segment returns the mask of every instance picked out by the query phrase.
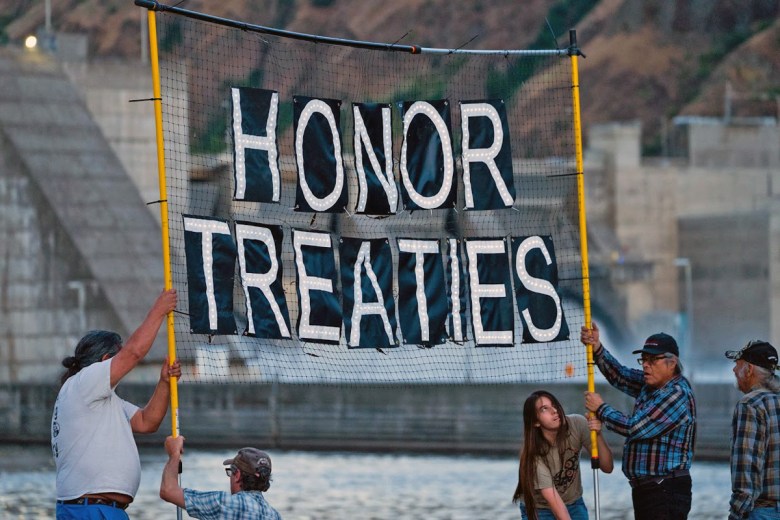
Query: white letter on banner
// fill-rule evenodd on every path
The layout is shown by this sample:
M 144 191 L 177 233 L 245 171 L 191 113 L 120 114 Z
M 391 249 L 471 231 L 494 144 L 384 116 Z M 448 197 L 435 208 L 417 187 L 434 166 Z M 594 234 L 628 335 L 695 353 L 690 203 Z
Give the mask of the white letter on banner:
M 370 242 L 363 242 L 357 256 L 354 267 L 354 304 L 350 337 L 350 344 L 354 346 L 360 345 L 360 322 L 363 316 L 369 314 L 378 314 L 382 319 L 387 337 L 390 343 L 395 343 L 390 322 L 384 304 L 384 297 L 375 273 L 371 265 L 370 250 Z M 361 273 L 364 266 L 367 275 L 377 296 L 377 302 L 363 303 L 362 280 Z
M 451 289 L 452 319 L 453 330 L 452 335 L 454 341 L 463 341 L 460 302 L 460 275 L 461 271 L 458 253 L 457 239 L 448 239 L 449 245 L 449 255 L 451 264 Z
M 471 181 L 470 162 L 481 162 L 486 164 L 495 183 L 502 200 L 507 207 L 511 207 L 514 202 L 503 179 L 495 161 L 502 147 L 504 138 L 500 117 L 495 107 L 487 103 L 467 103 L 461 105 L 462 143 L 462 153 L 463 175 L 465 194 L 465 208 L 474 209 L 473 187 Z M 489 119 L 493 126 L 494 141 L 490 147 L 473 149 L 469 148 L 470 135 L 469 130 L 469 121 L 470 117 L 485 117 Z
M 411 105 L 404 115 L 404 137 L 402 145 L 400 165 L 401 178 L 408 193 L 413 202 L 423 209 L 436 209 L 440 207 L 450 192 L 454 176 L 454 158 L 452 152 L 451 139 L 445 122 L 439 113 L 430 103 L 423 101 L 417 101 Z M 406 137 L 413 118 L 419 114 L 423 114 L 432 121 L 439 135 L 443 152 L 444 172 L 443 183 L 438 193 L 429 197 L 417 193 L 410 178 L 407 166 L 407 150 L 408 146 Z
M 204 219 L 203 220 L 184 216 L 184 228 L 187 232 L 202 233 L 201 246 L 201 250 L 206 288 L 206 297 L 208 306 L 209 326 L 211 330 L 218 330 L 217 307 L 214 288 L 212 240 L 212 234 L 222 234 L 231 235 L 230 228 L 226 222 Z
M 472 317 L 475 334 L 475 340 L 477 344 L 513 344 L 513 330 L 497 331 L 484 331 L 482 323 L 480 298 L 503 298 L 507 296 L 504 284 L 480 284 L 479 279 L 477 265 L 479 254 L 506 254 L 504 240 L 468 240 L 466 244 L 469 268 Z
M 362 153 L 364 149 L 368 155 L 373 171 L 377 174 L 377 178 L 387 195 L 390 213 L 396 214 L 398 202 L 398 194 L 393 175 L 391 127 L 391 111 L 389 107 L 384 107 L 380 110 L 382 115 L 383 141 L 383 146 L 385 158 L 385 165 L 384 170 L 380 165 L 358 106 L 353 106 L 354 126 L 354 150 L 356 165 L 356 171 L 360 188 L 356 211 L 360 213 L 365 211 L 368 193 L 367 182 L 364 169 Z
M 336 342 L 340 340 L 341 328 L 321 325 L 312 326 L 310 322 L 311 312 L 311 304 L 310 291 L 314 290 L 333 293 L 333 284 L 331 279 L 309 276 L 306 271 L 302 250 L 302 246 L 318 247 L 332 250 L 331 234 L 318 232 L 309 232 L 296 230 L 293 234 L 293 244 L 298 274 L 298 288 L 301 300 L 300 305 L 301 311 L 298 334 L 301 340 L 326 340 Z
M 322 100 L 312 99 L 306 105 L 301 113 L 295 138 L 295 147 L 301 190 L 309 206 L 316 211 L 328 211 L 339 199 L 343 189 L 345 177 L 341 153 L 341 145 L 335 117 L 329 105 Z M 323 198 L 317 198 L 308 185 L 305 171 L 303 153 L 303 139 L 306 128 L 310 119 L 315 112 L 323 115 L 328 122 L 332 135 L 336 165 L 336 177 L 333 191 Z
M 249 287 L 259 288 L 267 300 L 275 317 L 282 337 L 287 338 L 291 337 L 280 308 L 270 287 L 272 283 L 276 280 L 279 267 L 277 262 L 276 247 L 271 231 L 265 227 L 236 223 L 236 235 L 241 279 L 247 305 L 248 333 L 254 335 L 255 331 L 253 317 L 253 311 L 249 291 Z M 266 273 L 247 273 L 244 240 L 255 240 L 263 242 L 267 246 L 271 266 Z
M 425 291 L 424 254 L 440 254 L 439 244 L 437 240 L 421 240 L 399 239 L 398 244 L 399 251 L 415 254 L 416 299 L 418 306 L 418 312 L 421 328 L 421 340 L 425 343 L 430 341 L 429 321 Z
M 546 342 L 554 340 L 560 332 L 562 321 L 562 311 L 560 298 L 551 282 L 547 280 L 531 277 L 526 269 L 525 258 L 530 251 L 536 248 L 540 249 L 548 265 L 553 263 L 542 237 L 534 236 L 527 238 L 519 245 L 515 260 L 515 265 L 517 274 L 522 283 L 529 291 L 551 297 L 556 304 L 556 318 L 552 327 L 548 329 L 539 329 L 534 325 L 528 309 L 520 310 L 523 316 L 531 334 L 537 341 Z
M 236 181 L 235 193 L 236 200 L 243 200 L 245 196 L 246 184 L 245 149 L 254 149 L 267 151 L 268 157 L 268 163 L 272 178 L 272 202 L 280 202 L 280 175 L 277 162 L 276 125 L 278 110 L 278 93 L 273 93 L 266 126 L 266 137 L 243 134 L 242 127 L 243 116 L 241 111 L 240 92 L 239 88 L 232 88 L 234 145 Z

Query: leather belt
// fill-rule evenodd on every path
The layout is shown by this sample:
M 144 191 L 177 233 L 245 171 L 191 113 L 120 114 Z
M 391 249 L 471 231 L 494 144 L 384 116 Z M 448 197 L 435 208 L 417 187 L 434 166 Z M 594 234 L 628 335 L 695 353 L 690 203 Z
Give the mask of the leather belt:
M 82 505 L 86 506 L 91 505 L 103 505 L 124 510 L 130 505 L 102 498 L 94 497 L 79 497 L 79 498 L 67 500 L 57 500 L 57 503 L 71 505 Z
M 629 479 L 629 483 L 632 489 L 640 487 L 651 483 L 658 484 L 662 483 L 664 480 L 691 475 L 688 469 L 677 469 L 664 476 L 654 476 L 640 477 L 632 479 Z

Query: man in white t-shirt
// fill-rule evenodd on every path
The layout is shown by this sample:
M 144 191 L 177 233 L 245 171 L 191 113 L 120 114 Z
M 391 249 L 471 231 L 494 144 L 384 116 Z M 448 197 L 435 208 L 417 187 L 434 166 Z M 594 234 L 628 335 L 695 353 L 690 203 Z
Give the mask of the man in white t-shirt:
M 67 368 L 54 408 L 51 426 L 51 444 L 57 471 L 56 483 L 57 495 L 56 516 L 58 520 L 83 519 L 127 519 L 126 508 L 132 502 L 140 483 L 140 460 L 132 433 L 149 433 L 157 431 L 167 411 L 170 394 L 169 378 L 181 376 L 179 362 L 165 363 L 152 397 L 144 408 L 140 408 L 118 397 L 114 391 L 119 381 L 143 359 L 150 349 L 165 317 L 175 308 L 177 298 L 175 290 L 166 290 L 159 295 L 144 321 L 123 346 L 119 334 L 107 331 L 90 331 L 79 341 L 73 356 L 66 357 L 61 363 Z

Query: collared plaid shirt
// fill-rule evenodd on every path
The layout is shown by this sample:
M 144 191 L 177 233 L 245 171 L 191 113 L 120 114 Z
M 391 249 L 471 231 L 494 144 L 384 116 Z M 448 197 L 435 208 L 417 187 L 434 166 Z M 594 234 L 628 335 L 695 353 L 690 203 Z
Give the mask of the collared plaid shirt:
M 655 389 L 645 385 L 643 371 L 628 368 L 620 364 L 604 347 L 596 358 L 596 362 L 601 372 L 612 386 L 636 399 L 632 414 L 628 416 L 605 403 L 600 406 L 596 413 L 597 417 L 611 430 L 626 438 L 623 449 L 622 470 L 626 477 L 630 479 L 652 476 L 665 476 L 678 469 L 690 469 L 694 451 L 696 424 L 696 412 L 695 401 L 690 384 L 682 375 L 676 375 L 661 388 Z
M 736 405 L 732 421 L 733 431 L 731 457 L 731 469 L 732 489 L 729 520 L 747 518 L 749 513 L 756 507 L 775 507 L 780 498 L 780 395 L 763 388 L 754 388 L 740 399 Z
M 269 505 L 260 491 L 241 491 L 235 494 L 221 491 L 198 491 L 186 488 L 184 490 L 185 508 L 190 517 L 207 520 L 281 520 L 279 513 Z

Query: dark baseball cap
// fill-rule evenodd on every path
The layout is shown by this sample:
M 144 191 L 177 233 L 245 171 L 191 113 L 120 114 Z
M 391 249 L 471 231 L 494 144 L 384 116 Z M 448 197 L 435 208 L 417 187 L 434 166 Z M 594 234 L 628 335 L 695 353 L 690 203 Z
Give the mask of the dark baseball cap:
M 642 349 L 633 351 L 633 354 L 649 354 L 653 355 L 672 354 L 679 357 L 679 349 L 676 340 L 671 336 L 665 333 L 658 333 L 652 335 L 647 338 Z
M 266 469 L 269 475 L 272 467 L 270 456 L 265 452 L 255 448 L 250 447 L 246 447 L 239 450 L 236 456 L 223 462 L 224 466 L 235 466 L 244 473 L 260 477 L 263 469 Z
M 741 359 L 751 364 L 773 371 L 777 368 L 778 362 L 778 354 L 776 350 L 770 343 L 760 340 L 751 340 L 741 350 L 730 350 L 725 353 L 726 357 L 735 361 Z

